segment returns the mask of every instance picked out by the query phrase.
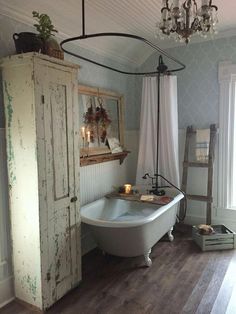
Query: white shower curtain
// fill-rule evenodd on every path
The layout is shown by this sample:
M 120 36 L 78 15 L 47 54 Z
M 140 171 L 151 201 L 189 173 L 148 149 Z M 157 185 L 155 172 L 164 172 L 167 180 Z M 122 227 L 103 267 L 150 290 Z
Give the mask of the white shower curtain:
M 179 168 L 178 145 L 178 119 L 177 96 L 177 76 L 162 76 L 160 82 L 160 121 L 159 154 L 159 173 L 165 177 L 174 184 L 179 187 Z M 136 185 L 147 184 L 147 180 L 142 179 L 142 176 L 146 173 L 153 175 L 156 171 L 156 154 L 157 132 L 157 77 L 145 77 L 143 81 L 140 126 L 140 135 L 138 161 L 136 179 Z

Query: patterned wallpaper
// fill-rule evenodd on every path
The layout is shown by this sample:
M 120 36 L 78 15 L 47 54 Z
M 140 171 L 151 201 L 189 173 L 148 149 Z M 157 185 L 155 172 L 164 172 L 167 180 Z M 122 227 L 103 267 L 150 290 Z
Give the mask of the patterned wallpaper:
M 15 52 L 14 41 L 13 43 L 12 35 L 16 32 L 20 31 L 21 27 L 21 24 L 8 18 L 4 16 L 0 15 L 0 26 L 1 24 L 0 31 L 0 58 L 3 57 L 14 54 Z M 0 128 L 5 126 L 4 125 L 4 115 L 2 93 L 2 88 L 0 88 Z M 26 26 L 26 31 L 30 31 L 29 27 Z M 1 74 L 0 72 L 0 85 L 1 83 Z
M 186 65 L 186 69 L 178 73 L 178 95 L 179 117 L 179 127 L 184 128 L 188 125 L 194 125 L 195 127 L 202 128 L 209 126 L 209 124 L 218 122 L 219 109 L 218 111 L 219 101 L 218 68 L 219 62 L 229 60 L 236 63 L 236 37 L 231 37 L 209 41 L 197 44 L 169 49 L 167 51 Z M 143 65 L 144 69 L 152 64 L 157 64 L 157 55 L 153 54 Z

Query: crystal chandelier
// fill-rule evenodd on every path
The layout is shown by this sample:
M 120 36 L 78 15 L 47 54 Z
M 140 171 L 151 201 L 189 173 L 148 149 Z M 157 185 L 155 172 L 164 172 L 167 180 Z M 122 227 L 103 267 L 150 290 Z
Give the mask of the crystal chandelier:
M 163 34 L 169 37 L 174 37 L 177 41 L 184 42 L 188 44 L 192 35 L 196 33 L 205 38 L 206 38 L 208 33 L 212 35 L 216 33 L 215 26 L 218 22 L 217 13 L 218 7 L 212 4 L 212 0 L 202 0 L 200 8 L 198 5 L 196 0 L 190 0 L 182 1 L 182 5 L 179 0 L 172 0 L 172 4 L 169 4 L 169 0 L 163 0 L 163 6 L 161 10 L 162 21 L 156 25 L 157 29 L 157 34 L 162 38 L 164 38 Z

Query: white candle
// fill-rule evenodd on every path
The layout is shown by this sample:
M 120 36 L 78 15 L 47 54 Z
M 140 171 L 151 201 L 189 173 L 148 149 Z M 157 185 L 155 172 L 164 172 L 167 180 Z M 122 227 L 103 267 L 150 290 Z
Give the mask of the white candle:
M 179 0 L 173 0 L 173 6 L 174 8 L 179 7 Z
M 81 130 L 81 135 L 84 140 L 85 137 L 85 127 L 82 127 Z
M 87 134 L 87 142 L 90 143 L 90 131 L 88 131 Z

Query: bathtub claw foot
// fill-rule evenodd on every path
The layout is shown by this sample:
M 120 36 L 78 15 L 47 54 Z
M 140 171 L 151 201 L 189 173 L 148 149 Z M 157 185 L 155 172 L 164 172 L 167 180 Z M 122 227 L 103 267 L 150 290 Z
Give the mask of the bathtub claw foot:
M 168 237 L 170 242 L 172 242 L 174 239 L 174 237 L 172 233 L 173 229 L 173 226 L 170 230 L 169 232 L 168 230 Z
M 150 257 L 151 249 L 145 254 L 144 255 L 145 260 L 145 264 L 148 268 L 149 267 L 152 265 L 152 261 Z

